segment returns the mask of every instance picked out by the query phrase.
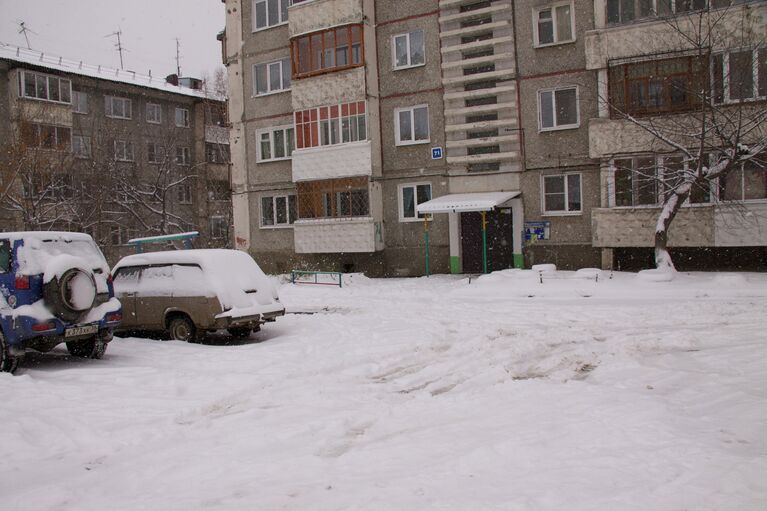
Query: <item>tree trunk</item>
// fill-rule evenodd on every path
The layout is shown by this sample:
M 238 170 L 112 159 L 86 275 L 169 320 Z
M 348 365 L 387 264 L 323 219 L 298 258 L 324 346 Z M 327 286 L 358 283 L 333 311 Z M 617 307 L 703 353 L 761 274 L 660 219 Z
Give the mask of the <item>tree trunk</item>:
M 655 263 L 658 270 L 676 271 L 668 249 L 668 230 L 671 223 L 687 198 L 689 197 L 692 185 L 692 181 L 686 181 L 677 187 L 674 191 L 664 203 L 662 210 L 656 224 L 655 237 Z

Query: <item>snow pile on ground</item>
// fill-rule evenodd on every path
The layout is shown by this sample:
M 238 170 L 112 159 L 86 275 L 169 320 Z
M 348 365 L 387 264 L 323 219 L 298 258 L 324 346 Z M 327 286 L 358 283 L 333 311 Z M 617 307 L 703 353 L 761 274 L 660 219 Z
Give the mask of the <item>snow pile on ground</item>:
M 0 375 L 0 391 L 4 397 L 0 460 L 0 492 L 5 510 L 197 510 L 563 510 L 758 510 L 767 508 L 767 274 L 676 274 L 671 282 L 650 281 L 628 273 L 507 270 L 478 278 L 443 276 L 415 279 L 376 280 L 357 276 L 344 280 L 344 287 L 283 284 L 279 292 L 290 313 L 242 343 L 226 344 L 221 336 L 202 345 L 118 338 L 101 361 L 74 360 L 61 351 L 29 357 L 16 376 Z

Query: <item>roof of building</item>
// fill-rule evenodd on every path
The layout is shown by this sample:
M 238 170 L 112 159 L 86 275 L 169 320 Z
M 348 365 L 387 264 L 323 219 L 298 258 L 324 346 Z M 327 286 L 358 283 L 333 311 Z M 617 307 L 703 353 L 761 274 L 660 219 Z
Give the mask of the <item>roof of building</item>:
M 191 97 L 221 101 L 226 99 L 210 91 L 198 90 L 170 84 L 163 78 L 118 69 L 105 66 L 96 66 L 73 60 L 0 42 L 0 59 L 23 64 L 31 65 L 76 75 L 148 88 Z

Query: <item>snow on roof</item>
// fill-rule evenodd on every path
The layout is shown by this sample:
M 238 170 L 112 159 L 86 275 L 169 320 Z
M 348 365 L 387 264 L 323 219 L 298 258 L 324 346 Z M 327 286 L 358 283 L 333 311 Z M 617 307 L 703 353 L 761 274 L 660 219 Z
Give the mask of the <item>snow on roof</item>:
M 16 240 L 16 239 L 35 240 L 60 240 L 64 241 L 87 240 L 92 240 L 91 236 L 87 234 L 77 232 L 59 231 L 25 231 L 21 232 L 0 232 L 0 238 Z
M 130 71 L 121 70 L 105 66 L 96 66 L 87 64 L 81 61 L 76 61 L 57 56 L 23 48 L 0 42 L 0 59 L 47 68 L 53 70 L 60 71 L 76 75 L 160 90 L 165 92 L 200 98 L 206 98 L 221 101 L 225 99 L 212 92 L 208 92 L 170 84 L 162 77 L 155 77 Z
M 459 212 L 488 211 L 520 195 L 520 191 L 508 191 L 506 192 L 485 192 L 454 194 L 450 194 L 427 201 L 418 205 L 417 208 L 418 213 L 438 213 Z

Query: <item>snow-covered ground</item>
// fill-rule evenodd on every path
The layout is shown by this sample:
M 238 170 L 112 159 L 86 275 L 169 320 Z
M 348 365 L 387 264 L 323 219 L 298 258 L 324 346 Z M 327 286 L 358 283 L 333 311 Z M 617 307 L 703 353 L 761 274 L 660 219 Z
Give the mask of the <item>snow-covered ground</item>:
M 103 361 L 74 360 L 60 348 L 48 355 L 29 355 L 16 376 L 0 373 L 0 508 L 5 511 L 66 510 L 451 510 L 669 510 L 754 511 L 767 509 L 767 274 L 680 274 L 671 282 L 652 282 L 627 273 L 599 277 L 560 271 L 544 277 L 543 285 L 532 271 L 505 271 L 475 279 L 447 276 L 373 281 L 356 275 L 342 287 L 283 285 L 279 292 L 289 311 L 317 314 L 289 314 L 243 342 L 228 345 L 222 336 L 200 345 L 132 338 L 114 340 Z

